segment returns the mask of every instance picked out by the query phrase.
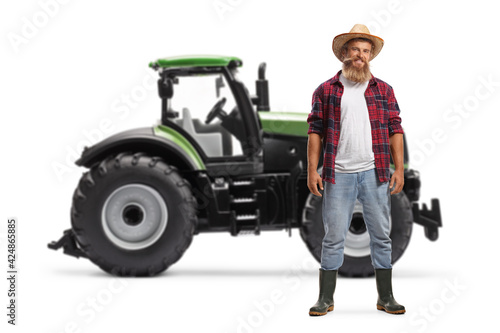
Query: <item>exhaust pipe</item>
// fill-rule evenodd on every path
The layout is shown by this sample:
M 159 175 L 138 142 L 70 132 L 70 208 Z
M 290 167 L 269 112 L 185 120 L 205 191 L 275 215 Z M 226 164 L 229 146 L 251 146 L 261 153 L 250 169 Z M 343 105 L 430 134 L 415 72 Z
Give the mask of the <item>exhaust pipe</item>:
M 256 84 L 257 106 L 257 111 L 270 111 L 269 98 L 269 93 L 268 82 L 266 78 L 265 79 L 266 63 L 264 62 L 259 65 L 258 72 L 258 80 L 256 80 Z

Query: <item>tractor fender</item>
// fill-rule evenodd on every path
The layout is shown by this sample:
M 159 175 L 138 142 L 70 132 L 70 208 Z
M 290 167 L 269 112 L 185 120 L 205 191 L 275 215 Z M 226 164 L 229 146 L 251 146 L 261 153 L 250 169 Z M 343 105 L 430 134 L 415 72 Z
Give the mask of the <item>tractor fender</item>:
M 88 168 L 101 161 L 107 157 L 122 152 L 142 152 L 152 156 L 158 156 L 164 159 L 168 163 L 174 165 L 181 170 L 202 170 L 206 169 L 202 159 L 197 151 L 191 143 L 178 132 L 171 128 L 160 125 L 155 127 L 148 127 L 129 130 L 115 134 L 90 147 L 86 147 L 81 156 L 75 163 L 79 166 L 84 166 Z

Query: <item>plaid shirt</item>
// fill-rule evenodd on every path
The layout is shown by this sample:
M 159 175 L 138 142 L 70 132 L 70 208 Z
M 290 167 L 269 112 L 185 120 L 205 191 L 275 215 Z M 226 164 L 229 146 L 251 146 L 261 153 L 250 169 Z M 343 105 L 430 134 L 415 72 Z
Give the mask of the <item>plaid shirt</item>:
M 386 182 L 390 180 L 390 156 L 389 137 L 395 133 L 404 133 L 401 125 L 400 110 L 391 86 L 372 75 L 365 92 L 365 96 L 371 125 L 372 145 L 375 158 L 375 165 L 380 182 Z M 341 125 L 340 121 L 341 101 L 344 87 L 339 80 L 340 70 L 334 77 L 324 82 L 314 91 L 312 101 L 312 110 L 307 119 L 309 125 L 308 134 L 314 133 L 321 134 L 323 146 L 323 165 L 321 177 L 325 181 L 335 184 L 335 158 L 338 146 Z

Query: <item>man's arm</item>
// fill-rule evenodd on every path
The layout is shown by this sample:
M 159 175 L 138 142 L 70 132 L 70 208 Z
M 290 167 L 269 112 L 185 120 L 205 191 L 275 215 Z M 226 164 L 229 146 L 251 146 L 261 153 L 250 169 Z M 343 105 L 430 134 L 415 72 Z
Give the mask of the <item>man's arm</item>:
M 393 161 L 395 166 L 395 170 L 391 178 L 390 185 L 391 190 L 396 182 L 396 184 L 390 195 L 399 193 L 403 189 L 404 183 L 404 152 L 403 133 L 396 133 L 389 137 L 390 143 L 390 149 Z
M 318 190 L 317 185 L 319 184 L 320 189 L 323 190 L 323 186 L 322 179 L 317 170 L 319 160 L 322 147 L 322 138 L 320 134 L 315 133 L 311 133 L 308 137 L 307 155 L 308 161 L 308 176 L 307 185 L 312 194 L 319 196 L 322 196 Z
M 392 188 L 396 182 L 395 188 L 391 191 L 391 195 L 399 193 L 403 189 L 404 183 L 404 156 L 403 129 L 401 125 L 400 110 L 396 99 L 392 87 L 388 86 L 388 99 L 389 121 L 388 126 L 390 139 L 389 137 L 390 150 L 395 167 L 395 171 L 391 177 L 390 188 Z
M 388 86 L 387 94 L 388 96 L 388 103 L 387 103 L 389 115 L 388 123 L 389 135 L 391 137 L 396 133 L 405 133 L 401 125 L 400 111 L 399 106 L 395 97 L 392 87 Z
M 322 99 L 323 93 L 323 87 L 321 84 L 314 92 L 312 98 L 312 109 L 307 119 L 309 125 L 308 134 L 307 156 L 308 160 L 308 174 L 307 185 L 312 194 L 318 196 L 322 196 L 318 190 L 317 185 L 319 184 L 321 190 L 323 190 L 323 185 L 321 177 L 317 171 L 318 164 L 322 147 L 322 139 L 324 135 L 324 127 L 323 123 L 324 113 L 324 107 Z

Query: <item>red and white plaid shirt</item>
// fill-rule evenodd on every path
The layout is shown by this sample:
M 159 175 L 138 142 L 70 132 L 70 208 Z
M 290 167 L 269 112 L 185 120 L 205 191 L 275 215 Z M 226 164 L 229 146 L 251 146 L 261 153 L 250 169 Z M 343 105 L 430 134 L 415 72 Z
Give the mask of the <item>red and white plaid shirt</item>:
M 365 92 L 365 96 L 371 125 L 372 145 L 375 158 L 375 164 L 379 180 L 384 183 L 390 180 L 390 154 L 389 137 L 395 133 L 404 133 L 401 125 L 400 110 L 391 86 L 372 75 Z M 322 179 L 335 185 L 335 162 L 340 132 L 340 125 L 341 99 L 344 88 L 339 80 L 340 70 L 334 77 L 324 82 L 314 91 L 312 101 L 312 110 L 308 116 L 307 121 L 309 125 L 308 134 L 317 133 L 323 137 L 323 158 Z

